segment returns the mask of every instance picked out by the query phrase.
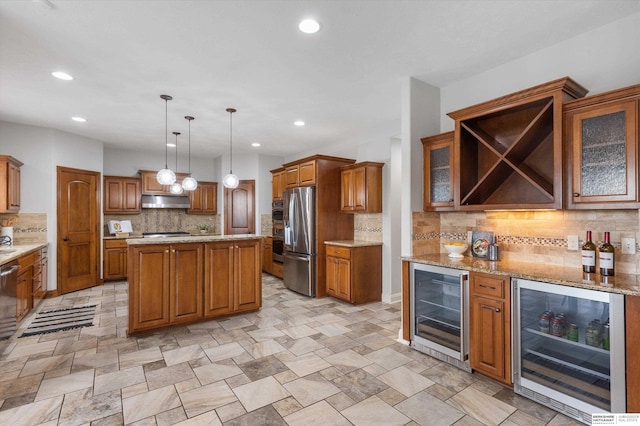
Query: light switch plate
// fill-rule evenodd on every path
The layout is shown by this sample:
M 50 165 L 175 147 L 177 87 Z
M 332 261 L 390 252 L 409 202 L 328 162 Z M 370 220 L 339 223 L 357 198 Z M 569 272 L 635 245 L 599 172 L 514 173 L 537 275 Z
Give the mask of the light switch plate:
M 622 254 L 635 254 L 636 252 L 636 247 L 635 238 L 622 238 L 621 240 L 622 250 Z
M 579 240 L 578 236 L 574 235 L 568 235 L 567 238 L 567 244 L 568 250 L 573 251 L 577 251 L 579 248 Z

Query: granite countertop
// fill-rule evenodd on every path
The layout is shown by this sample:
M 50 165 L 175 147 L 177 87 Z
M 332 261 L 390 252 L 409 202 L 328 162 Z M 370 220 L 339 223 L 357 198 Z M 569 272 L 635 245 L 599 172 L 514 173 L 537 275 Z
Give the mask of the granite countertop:
M 0 246 L 0 265 L 3 265 L 17 259 L 22 256 L 43 248 L 48 246 L 48 243 L 35 243 L 33 244 L 18 244 L 11 246 Z
M 127 245 L 133 245 L 179 243 L 208 242 L 228 241 L 241 240 L 263 239 L 265 236 L 254 234 L 220 235 L 204 235 L 199 234 L 195 235 L 180 237 L 165 237 L 143 238 L 127 238 Z
M 466 256 L 462 258 L 451 258 L 445 253 L 401 258 L 406 261 L 478 272 L 482 272 L 509 276 L 511 277 L 594 290 L 640 296 L 640 276 L 632 274 L 617 274 L 612 277 L 602 276 L 598 274 L 586 274 L 579 268 L 556 266 L 544 264 L 504 260 L 493 262 L 483 259 Z
M 360 240 L 337 240 L 333 241 L 325 241 L 324 244 L 327 245 L 331 245 L 347 247 L 353 247 L 376 246 L 380 246 L 384 243 L 379 242 Z

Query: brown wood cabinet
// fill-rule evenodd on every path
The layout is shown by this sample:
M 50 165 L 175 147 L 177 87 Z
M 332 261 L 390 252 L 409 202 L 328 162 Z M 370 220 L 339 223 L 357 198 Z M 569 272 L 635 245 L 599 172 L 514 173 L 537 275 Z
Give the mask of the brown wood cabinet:
M 639 116 L 640 84 L 569 102 L 564 105 L 564 118 L 567 155 L 567 176 L 568 182 L 567 207 L 573 209 L 639 208 L 638 171 Z
M 287 174 L 284 168 L 279 168 L 277 169 L 271 170 L 272 176 L 272 201 L 279 201 L 283 199 L 283 193 L 286 186 L 286 178 Z
M 45 296 L 47 290 L 48 272 L 48 247 L 35 250 L 18 257 L 17 262 L 20 267 L 17 278 L 16 299 L 16 318 L 19 323 L 33 308 L 37 307 Z
M 326 248 L 326 294 L 357 305 L 381 300 L 382 286 L 382 245 L 373 245 L 346 247 L 341 245 L 335 245 L 327 243 Z
M 206 243 L 205 270 L 206 277 L 204 293 L 205 297 L 204 316 L 208 318 L 259 309 L 262 303 L 260 253 L 261 245 L 259 240 L 236 240 L 211 243 Z
M 348 213 L 378 213 L 382 212 L 382 169 L 384 163 L 365 162 L 341 167 L 341 211 Z
M 218 186 L 217 182 L 198 182 L 198 187 L 193 191 L 189 191 L 190 205 L 191 206 L 187 211 L 188 214 L 192 214 L 213 215 L 217 214 L 217 200 Z
M 423 138 L 421 140 L 423 147 L 423 180 L 424 184 L 423 189 L 423 211 L 448 211 L 454 209 L 453 186 L 452 181 L 453 177 L 457 172 L 453 158 L 454 131 Z
M 462 210 L 511 209 L 561 209 L 563 205 L 563 185 L 562 102 L 585 96 L 586 90 L 569 78 L 565 77 L 490 101 L 447 114 L 455 120 L 454 164 L 458 167 L 458 173 L 454 173 L 454 204 Z
M 115 214 L 137 214 L 141 213 L 141 179 L 133 177 L 104 176 L 104 205 L 103 209 L 104 213 Z
M 20 167 L 24 164 L 11 156 L 0 155 L 0 213 L 17 213 L 20 209 Z
M 313 186 L 316 182 L 316 164 L 315 159 L 294 164 L 291 163 L 284 165 L 285 169 L 285 188 L 290 188 L 304 186 Z
M 33 260 L 32 297 L 32 307 L 35 309 L 46 295 L 48 278 L 48 247 L 35 251 Z
M 123 280 L 127 278 L 127 246 L 126 239 L 105 239 L 103 242 L 103 278 L 105 281 L 116 280 Z
M 271 274 L 276 277 L 282 279 L 283 277 L 283 264 L 278 262 L 272 262 L 272 270 Z
M 157 180 L 157 171 L 141 170 L 139 172 L 141 176 L 141 190 L 142 194 L 155 195 L 172 195 L 170 191 L 170 185 L 161 185 Z M 184 178 L 189 176 L 189 173 L 184 173 L 176 172 L 176 178 L 178 182 L 181 182 Z
M 203 308 L 203 253 L 204 247 L 202 243 L 181 243 L 177 244 L 156 244 L 132 246 L 131 255 L 129 283 L 130 300 L 129 307 L 129 333 L 153 329 L 169 325 L 192 322 L 202 318 Z
M 510 341 L 511 331 L 510 317 L 511 313 L 510 286 L 510 281 L 508 277 L 482 273 L 470 272 L 470 365 L 472 369 L 506 384 L 511 386 L 511 339 Z
M 200 243 L 151 244 L 129 245 L 129 334 L 147 331 L 172 325 L 190 323 L 225 315 L 259 309 L 261 304 L 260 238 L 248 240 L 236 240 Z
M 272 272 L 272 266 L 273 262 L 272 257 L 273 254 L 272 249 L 272 237 L 269 236 L 262 239 L 262 271 L 271 274 Z
M 640 296 L 625 296 L 625 312 L 626 334 L 626 380 L 627 412 L 632 413 L 640 413 L 640 392 L 637 391 L 640 389 L 640 321 L 637 320 L 640 318 Z

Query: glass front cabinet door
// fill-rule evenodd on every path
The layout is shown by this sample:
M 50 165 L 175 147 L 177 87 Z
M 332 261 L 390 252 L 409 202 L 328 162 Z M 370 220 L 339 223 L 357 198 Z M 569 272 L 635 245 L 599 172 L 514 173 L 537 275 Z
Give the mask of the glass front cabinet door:
M 454 202 L 452 182 L 453 164 L 452 158 L 453 152 L 454 132 L 448 132 L 438 135 L 422 138 L 423 147 L 424 191 L 424 211 L 445 211 L 454 209 Z
M 640 98 L 640 85 L 580 100 L 566 104 L 565 113 L 565 132 L 570 143 L 569 164 L 571 184 L 567 202 L 569 208 L 597 208 L 638 207 L 638 98 Z

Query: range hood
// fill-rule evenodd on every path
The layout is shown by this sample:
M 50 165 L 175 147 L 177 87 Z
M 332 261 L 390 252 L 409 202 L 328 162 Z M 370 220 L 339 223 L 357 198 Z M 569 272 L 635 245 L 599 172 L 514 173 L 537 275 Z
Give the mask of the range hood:
M 183 195 L 179 196 L 159 195 L 142 195 L 142 208 L 164 208 L 185 209 L 190 207 L 190 203 L 189 196 Z

